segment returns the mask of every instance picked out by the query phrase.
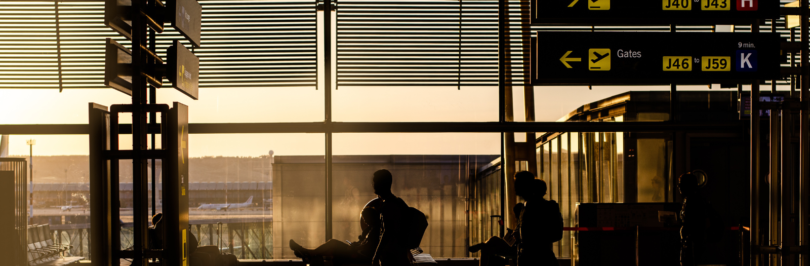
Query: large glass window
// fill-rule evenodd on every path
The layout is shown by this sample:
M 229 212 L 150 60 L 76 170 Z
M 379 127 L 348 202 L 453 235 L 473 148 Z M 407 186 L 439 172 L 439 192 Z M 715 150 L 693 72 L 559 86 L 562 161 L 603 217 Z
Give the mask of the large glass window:
M 380 169 L 388 169 L 394 176 L 393 193 L 404 200 L 409 206 L 417 208 L 428 216 L 429 226 L 420 246 L 424 251 L 434 257 L 465 257 L 469 254 L 466 249 L 470 231 L 465 229 L 474 219 L 481 230 L 478 238 L 489 238 L 495 229 L 483 216 L 500 215 L 500 194 L 500 176 L 485 167 L 500 156 L 498 148 L 500 134 L 334 134 L 335 146 L 333 161 L 332 211 L 333 215 L 332 230 L 334 239 L 356 241 L 360 232 L 360 213 L 364 205 L 375 196 L 371 180 L 374 172 Z M 471 191 L 479 190 L 478 213 L 474 215 L 468 210 L 475 204 L 467 204 L 468 200 L 472 201 Z M 468 191 L 470 183 L 479 187 Z M 498 201 L 492 201 L 496 196 Z
M 664 139 L 637 139 L 637 170 L 638 202 L 665 202 L 666 177 L 666 143 Z

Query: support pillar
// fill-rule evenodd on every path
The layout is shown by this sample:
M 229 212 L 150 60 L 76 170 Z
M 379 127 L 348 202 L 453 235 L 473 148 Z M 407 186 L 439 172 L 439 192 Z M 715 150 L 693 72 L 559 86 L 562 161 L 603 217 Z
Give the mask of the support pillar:
M 808 156 L 810 156 L 810 114 L 810 64 L 810 56 L 808 56 L 808 50 L 810 30 L 808 26 L 809 5 L 808 1 L 800 1 L 800 10 L 801 14 L 800 31 L 801 53 L 800 51 L 801 76 L 801 81 L 800 96 L 801 100 L 800 123 L 800 156 L 799 160 L 800 166 L 800 196 L 801 200 L 800 207 L 800 232 L 801 262 L 801 266 L 810 266 L 810 224 L 810 173 Z
M 759 158 L 760 152 L 760 127 L 760 120 L 759 113 L 760 107 L 759 98 L 760 90 L 758 79 L 751 87 L 751 95 L 750 138 L 750 244 L 751 266 L 757 266 L 762 265 L 760 247 L 762 243 L 760 235 L 760 196 L 760 176 L 759 178 L 760 162 Z

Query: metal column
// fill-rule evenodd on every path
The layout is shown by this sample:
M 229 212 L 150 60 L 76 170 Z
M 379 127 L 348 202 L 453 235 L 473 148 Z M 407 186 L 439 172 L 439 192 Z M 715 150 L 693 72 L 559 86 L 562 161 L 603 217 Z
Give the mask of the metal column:
M 523 83 L 524 92 L 525 122 L 535 122 L 534 86 L 531 83 L 531 66 L 525 62 L 531 62 L 531 49 L 523 49 L 523 74 L 524 78 Z M 531 47 L 531 25 L 530 21 L 531 15 L 531 1 L 522 0 L 520 5 L 521 15 L 521 27 L 522 47 Z M 526 150 L 528 161 L 528 170 L 538 176 L 538 169 L 535 150 L 537 140 L 535 132 L 526 132 L 526 145 L 533 149 Z
M 768 218 L 769 218 L 768 246 L 777 247 L 780 243 L 780 223 L 779 223 L 781 211 L 780 210 L 780 198 L 781 182 L 778 182 L 779 178 L 780 136 L 781 138 L 780 128 L 779 109 L 770 109 L 769 124 L 769 176 L 768 180 L 769 212 Z M 774 266 L 779 265 L 780 259 L 779 254 L 769 254 L 770 265 Z
M 810 155 L 810 128 L 808 118 L 810 114 L 810 69 L 808 51 L 808 39 L 810 32 L 808 28 L 808 8 L 810 8 L 808 1 L 804 0 L 800 2 L 801 21 L 800 36 L 800 47 L 801 81 L 800 96 L 801 100 L 800 123 L 800 144 L 799 148 L 800 152 L 800 196 L 801 200 L 800 207 L 800 236 L 801 258 L 801 265 L 806 266 L 810 266 L 810 242 L 810 231 L 808 227 L 810 223 L 810 172 L 808 172 L 808 155 Z
M 793 120 L 792 110 L 784 109 L 781 112 L 781 154 L 780 158 L 781 180 L 780 184 L 782 188 L 781 195 L 781 208 L 780 212 L 781 218 L 780 243 L 776 243 L 781 246 L 783 250 L 790 250 L 795 248 L 796 234 L 794 227 L 797 221 L 794 217 L 793 206 L 799 205 L 794 200 L 793 190 L 795 177 L 793 154 L 792 136 Z M 781 261 L 782 265 L 796 265 L 796 256 L 789 252 L 783 254 Z
M 331 0 L 325 0 L 323 8 L 323 16 L 324 20 L 323 33 L 323 44 L 322 48 L 324 52 L 324 78 L 323 82 L 324 86 L 325 112 L 324 122 L 326 126 L 325 139 L 325 231 L 325 241 L 332 239 L 332 134 L 330 125 L 332 121 L 331 108 L 332 68 L 332 14 L 333 6 Z
M 103 158 L 103 151 L 109 150 L 110 144 L 109 131 L 109 115 L 107 107 L 91 103 L 89 105 L 89 123 L 90 127 L 89 140 L 89 174 L 90 192 L 93 198 L 90 202 L 91 214 L 100 213 L 109 213 L 112 201 L 109 196 L 110 174 L 109 176 L 110 165 L 108 161 Z M 110 215 L 91 215 L 90 240 L 90 258 L 93 266 L 112 265 L 112 252 L 111 233 L 112 223 Z M 58 238 L 61 242 L 61 230 Z
M 143 16 L 138 14 L 132 17 L 132 73 L 139 73 L 132 76 L 132 148 L 133 156 L 132 160 L 133 204 L 133 239 L 132 266 L 147 266 L 148 264 L 145 254 L 149 248 L 148 241 L 148 218 L 148 180 L 146 162 L 141 155 L 147 148 L 146 116 L 141 107 L 146 103 L 147 82 L 145 77 L 139 74 L 147 71 L 145 64 L 147 60 L 147 53 L 139 46 L 146 46 L 147 36 L 147 26 Z M 144 1 L 132 1 L 133 10 L 143 10 L 147 7 Z
M 751 105 L 750 128 L 750 219 L 751 230 L 750 237 L 750 242 L 751 266 L 756 266 L 761 265 L 759 246 L 761 246 L 760 235 L 759 206 L 759 191 L 760 187 L 759 170 L 760 169 L 759 162 L 760 149 L 759 132 L 760 120 L 759 113 L 760 107 L 759 100 L 759 85 L 757 80 L 751 87 Z

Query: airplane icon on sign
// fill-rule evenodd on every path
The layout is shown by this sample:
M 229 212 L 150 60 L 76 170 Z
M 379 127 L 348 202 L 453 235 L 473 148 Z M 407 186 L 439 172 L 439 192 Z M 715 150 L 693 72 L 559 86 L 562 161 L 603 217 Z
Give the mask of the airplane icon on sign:
M 588 56 L 589 61 L 589 71 L 611 71 L 611 49 L 607 48 L 593 48 L 589 50 L 590 55 Z
M 608 57 L 610 53 L 608 52 L 603 55 L 601 55 L 597 52 L 593 52 L 593 53 L 596 57 L 597 58 L 590 60 L 594 63 L 596 63 L 601 60 L 605 58 L 606 57 Z

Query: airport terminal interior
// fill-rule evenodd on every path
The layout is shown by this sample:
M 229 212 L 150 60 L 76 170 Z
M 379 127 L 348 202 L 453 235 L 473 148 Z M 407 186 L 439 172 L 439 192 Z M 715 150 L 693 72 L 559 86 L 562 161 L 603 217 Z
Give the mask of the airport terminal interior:
M 810 266 L 810 0 L 111 0 L 0 0 L 0 237 L 0 265 L 19 266 L 226 266 L 249 265 L 288 266 L 395 265 L 436 266 Z M 325 243 L 349 248 L 350 259 L 335 252 L 317 253 L 315 248 Z M 409 207 L 396 213 L 396 196 Z M 371 242 L 371 254 L 355 250 Z

